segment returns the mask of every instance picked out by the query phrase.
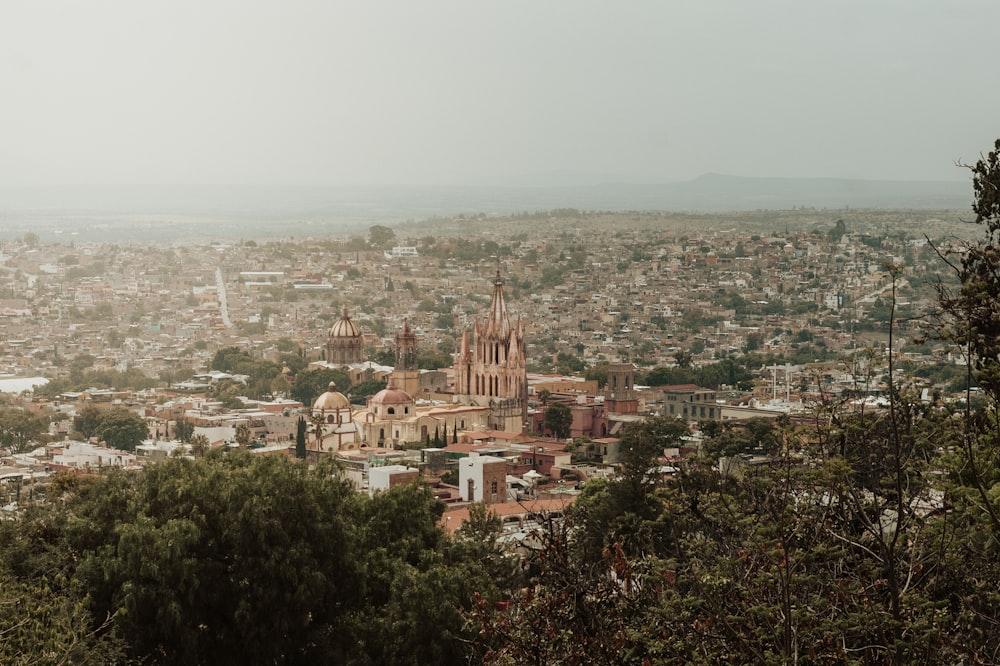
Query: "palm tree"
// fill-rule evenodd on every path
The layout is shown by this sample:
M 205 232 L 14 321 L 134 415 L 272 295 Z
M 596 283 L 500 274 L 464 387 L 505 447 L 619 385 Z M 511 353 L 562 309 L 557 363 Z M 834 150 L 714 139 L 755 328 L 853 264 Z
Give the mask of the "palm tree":
M 235 438 L 238 444 L 242 448 L 246 448 L 249 444 L 251 440 L 251 432 L 248 423 L 239 423 L 235 429 Z
M 202 434 L 192 435 L 190 442 L 191 452 L 194 457 L 200 457 L 206 453 L 210 446 L 210 442 L 206 436 Z
M 323 414 L 320 411 L 312 414 L 310 419 L 312 424 L 316 445 L 316 452 L 322 452 L 323 448 L 323 438 L 325 434 L 325 422 Z

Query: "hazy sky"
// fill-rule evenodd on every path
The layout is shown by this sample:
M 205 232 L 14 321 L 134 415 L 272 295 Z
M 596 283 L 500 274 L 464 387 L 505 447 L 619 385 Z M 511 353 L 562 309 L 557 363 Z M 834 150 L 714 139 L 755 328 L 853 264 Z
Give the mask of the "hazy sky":
M 996 32 L 1000 22 L 1000 3 L 995 0 L 735 0 L 592 2 L 584 0 L 363 0 L 347 3 L 324 0 L 1 0 L 0 13 L 0 185 L 165 183 L 300 184 L 484 184 L 551 180 L 554 172 L 647 183 L 686 180 L 707 172 L 741 175 L 966 180 L 954 159 L 973 160 L 1000 135 L 1000 74 L 996 67 Z

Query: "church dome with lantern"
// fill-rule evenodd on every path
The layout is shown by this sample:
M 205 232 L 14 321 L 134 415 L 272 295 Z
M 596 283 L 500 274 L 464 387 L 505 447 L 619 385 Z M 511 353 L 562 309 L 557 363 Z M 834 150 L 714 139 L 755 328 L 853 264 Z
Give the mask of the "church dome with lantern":
M 336 386 L 334 382 L 329 383 L 328 390 L 315 399 L 312 407 L 314 412 L 326 412 L 335 411 L 343 409 L 350 409 L 350 402 L 346 396 L 336 390 Z
M 329 335 L 330 338 L 353 338 L 360 337 L 361 333 L 357 326 L 351 320 L 346 305 L 342 311 L 342 317 L 330 328 Z
M 346 306 L 342 310 L 342 316 L 330 329 L 326 346 L 326 360 L 329 364 L 338 365 L 347 365 L 364 362 L 364 346 L 362 334 L 357 325 L 352 322 Z
M 374 411 L 377 418 L 387 420 L 399 419 L 409 417 L 415 413 L 415 399 L 404 390 L 396 388 L 391 381 L 388 386 L 374 395 L 369 402 L 370 408 Z

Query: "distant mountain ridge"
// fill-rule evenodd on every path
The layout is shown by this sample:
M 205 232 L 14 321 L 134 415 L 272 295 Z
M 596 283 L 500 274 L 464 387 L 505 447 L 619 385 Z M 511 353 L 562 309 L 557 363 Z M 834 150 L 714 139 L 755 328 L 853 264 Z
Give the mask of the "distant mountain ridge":
M 793 178 L 733 176 L 709 173 L 680 185 L 676 193 L 677 199 L 690 198 L 693 209 L 708 204 L 712 199 L 726 202 L 728 210 L 742 210 L 764 208 L 778 208 L 785 209 L 795 206 L 826 208 L 856 207 L 863 208 L 921 208 L 944 209 L 966 208 L 971 202 L 972 190 L 970 183 L 965 181 L 903 181 L 832 178 Z
M 709 173 L 689 181 L 658 184 L 615 183 L 534 187 L 524 186 L 409 186 L 401 185 L 337 187 L 174 185 L 39 187 L 0 188 L 0 215 L 15 217 L 88 214 L 129 215 L 171 215 L 269 219 L 282 218 L 339 218 L 347 221 L 408 219 L 480 212 L 503 215 L 515 212 L 567 208 L 587 210 L 648 210 L 714 212 L 802 207 L 827 208 L 960 209 L 968 207 L 972 198 L 971 184 L 959 181 L 888 181 L 830 178 L 780 178 L 733 176 Z

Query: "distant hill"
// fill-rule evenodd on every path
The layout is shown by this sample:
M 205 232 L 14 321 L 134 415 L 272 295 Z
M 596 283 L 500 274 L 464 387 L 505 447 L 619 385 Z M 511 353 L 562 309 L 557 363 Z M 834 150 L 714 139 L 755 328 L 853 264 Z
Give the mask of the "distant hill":
M 672 209 L 686 209 L 706 211 L 772 209 L 785 209 L 793 207 L 835 208 L 952 209 L 969 207 L 973 190 L 967 181 L 935 181 L 925 182 L 903 181 L 883 181 L 824 178 L 764 178 L 707 174 L 690 181 L 666 185 L 628 186 L 608 186 L 621 196 L 623 188 L 635 187 L 632 193 L 635 199 L 658 203 L 670 201 Z

